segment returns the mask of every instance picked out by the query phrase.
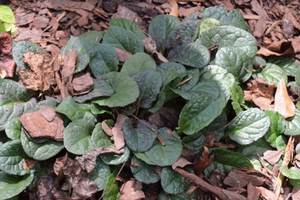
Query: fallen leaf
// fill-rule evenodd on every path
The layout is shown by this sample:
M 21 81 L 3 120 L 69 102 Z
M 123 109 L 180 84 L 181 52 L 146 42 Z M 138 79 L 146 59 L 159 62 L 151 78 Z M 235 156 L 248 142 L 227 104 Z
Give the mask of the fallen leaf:
M 66 155 L 62 157 L 56 158 L 56 160 L 53 166 L 53 170 L 56 175 L 58 176 L 60 173 L 63 167 L 64 165 L 65 167 L 68 158 L 68 154 L 66 152 Z
M 265 198 L 273 200 L 278 199 L 274 192 L 271 191 L 263 187 L 257 187 L 257 188 L 261 193 L 261 195 Z
M 23 169 L 27 170 L 28 169 L 32 169 L 37 161 L 36 160 L 26 159 L 25 158 L 25 163 L 23 163 Z
M 207 147 L 205 146 L 204 145 L 204 150 L 202 154 L 202 157 L 201 161 L 200 161 L 193 166 L 194 171 L 197 176 L 199 176 L 206 168 L 208 166 L 211 164 L 214 158 L 214 155 L 209 156 L 209 151 Z
M 300 51 L 300 36 L 296 36 L 298 37 L 292 37 L 294 38 L 290 39 L 292 43 L 292 45 L 294 49 L 295 53 L 299 53 Z
M 252 102 L 263 110 L 267 110 L 269 109 L 272 102 L 273 102 L 274 98 L 273 99 L 274 89 L 275 85 L 269 85 L 267 81 L 261 78 L 257 78 L 259 79 L 252 80 L 247 84 L 248 90 L 245 90 L 244 93 L 244 97 L 247 101 L 251 101 Z
M 73 77 L 72 86 L 74 90 L 74 95 L 80 95 L 85 94 L 92 90 L 93 88 L 94 83 L 90 73 L 88 72 L 84 73 L 76 73 Z M 69 87 L 68 88 L 69 90 Z
M 55 112 L 55 109 L 48 107 L 42 107 L 41 109 L 35 112 L 27 113 L 21 115 L 20 120 L 25 129 L 27 130 L 31 137 L 38 138 L 42 137 L 46 137 L 59 141 L 63 141 L 63 134 L 64 128 L 63 121 L 59 114 Z
M 117 149 L 119 150 L 125 146 L 124 135 L 122 129 L 123 125 L 125 121 L 128 117 L 122 114 L 119 114 L 117 118 L 116 124 L 115 125 L 112 129 L 112 133 L 114 142 Z
M 181 157 L 172 165 L 172 169 L 174 169 L 178 167 L 184 168 L 185 166 L 193 164 L 184 158 L 182 157 Z
M 178 17 L 178 5 L 176 0 L 168 0 L 168 2 L 171 6 L 171 11 L 169 15 L 171 15 L 175 17 Z
M 12 54 L 12 39 L 10 34 L 8 33 L 1 33 L 0 36 L 0 62 L 1 78 L 13 78 L 16 64 L 13 59 Z
M 119 199 L 120 200 L 140 200 L 146 197 L 143 191 L 142 190 L 142 183 L 134 179 L 132 179 L 124 183 L 120 189 L 121 195 Z
M 118 60 L 121 62 L 125 62 L 129 57 L 133 55 L 132 53 L 115 47 L 113 47 L 116 51 L 118 54 Z
M 261 7 L 263 6 L 259 4 L 257 0 L 252 0 L 251 2 L 252 10 L 258 14 L 260 16 L 266 20 L 270 20 L 270 19 L 267 13 L 263 7 Z
M 188 8 L 180 7 L 178 11 L 179 17 L 186 17 L 192 13 L 193 13 L 201 9 L 201 7 L 199 6 L 194 7 Z
M 266 20 L 264 18 L 260 18 L 256 23 L 255 27 L 255 31 L 253 33 L 254 37 L 261 38 L 264 34 L 265 31 L 267 27 Z
M 285 37 L 288 38 L 292 38 L 294 34 L 294 27 L 292 21 L 290 17 L 285 15 L 283 18 L 282 29 L 282 31 Z
M 250 183 L 247 185 L 247 200 L 259 200 L 260 192 L 260 190 L 259 190 L 254 186 Z
M 290 98 L 288 94 L 285 82 L 283 76 L 278 84 L 278 85 L 275 96 L 274 110 L 281 114 L 285 118 L 293 117 L 296 113 L 296 109 L 294 104 L 292 100 Z
M 284 152 L 284 150 L 282 149 L 280 150 L 275 151 L 269 150 L 265 151 L 263 154 L 263 159 L 270 163 L 271 165 L 275 165 L 279 160 L 283 154 Z
M 298 20 L 296 19 L 292 13 L 287 13 L 282 17 L 285 18 L 289 18 L 292 22 L 293 26 L 297 29 L 300 30 L 300 24 Z
M 112 132 L 111 128 L 107 125 L 105 121 L 104 121 L 100 124 L 102 124 L 102 129 L 108 136 L 112 136 Z

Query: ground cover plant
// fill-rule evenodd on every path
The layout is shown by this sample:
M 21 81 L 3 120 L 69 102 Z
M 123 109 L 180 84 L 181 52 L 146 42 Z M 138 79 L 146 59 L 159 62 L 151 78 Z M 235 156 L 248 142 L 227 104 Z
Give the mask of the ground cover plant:
M 199 191 L 192 187 L 196 185 L 215 194 L 221 199 L 245 199 L 245 192 L 240 194 L 221 189 L 215 186 L 204 184 L 199 176 L 209 177 L 214 174 L 216 169 L 221 173 L 226 173 L 236 169 L 241 169 L 248 173 L 258 173 L 265 180 L 259 186 L 269 186 L 273 180 L 261 172 L 267 169 L 271 171 L 276 163 L 280 165 L 280 174 L 275 182 L 287 177 L 291 186 L 299 188 L 300 171 L 297 156 L 300 152 L 299 145 L 295 147 L 295 162 L 290 164 L 290 160 L 294 158 L 293 136 L 300 135 L 300 111 L 296 106 L 298 99 L 291 100 L 288 93 L 299 94 L 300 76 L 299 65 L 291 59 L 283 57 L 274 57 L 268 60 L 256 56 L 257 42 L 240 13 L 234 10 L 228 12 L 222 7 L 210 7 L 190 15 L 182 21 L 170 15 L 159 15 L 151 21 L 148 33 L 144 33 L 136 24 L 125 19 L 111 19 L 109 29 L 104 32 L 93 31 L 70 39 L 59 55 L 51 56 L 36 44 L 25 41 L 13 43 L 12 56 L 17 65 L 16 73 L 9 79 L 0 79 L 0 128 L 2 132 L 0 150 L 0 199 L 13 198 L 26 189 L 32 199 L 52 199 L 71 197 L 75 199 L 101 198 L 106 199 L 143 199 L 147 193 L 147 188 L 152 185 L 159 186 L 157 199 L 198 199 Z M 266 151 L 272 152 L 279 149 L 281 153 L 275 163 L 261 158 Z M 281 186 L 280 181 L 274 190 L 277 194 Z M 287 84 L 291 88 L 287 92 Z M 40 192 L 46 188 L 47 192 Z

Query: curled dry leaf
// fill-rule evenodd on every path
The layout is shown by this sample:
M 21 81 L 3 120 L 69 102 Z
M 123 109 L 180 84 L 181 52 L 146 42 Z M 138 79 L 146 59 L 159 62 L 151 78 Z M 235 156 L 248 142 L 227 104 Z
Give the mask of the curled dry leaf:
M 58 176 L 61 171 L 63 167 L 63 165 L 64 167 L 66 163 L 68 158 L 68 154 L 66 152 L 66 155 L 62 157 L 56 158 L 56 160 L 53 166 L 54 173 Z
M 290 98 L 288 94 L 285 82 L 283 76 L 278 84 L 278 85 L 275 96 L 275 105 L 274 110 L 281 114 L 285 118 L 293 117 L 296 113 L 296 108 L 293 102 Z
M 112 129 L 107 125 L 105 121 L 103 121 L 102 124 L 102 129 L 108 136 L 112 136 Z
M 258 55 L 265 56 L 290 56 L 290 57 L 294 56 L 295 52 L 294 48 L 293 47 L 292 42 L 288 41 L 282 40 L 278 42 L 274 42 L 269 45 L 268 48 L 261 47 L 257 52 L 256 54 Z
M 8 33 L 1 33 L 0 36 L 0 66 L 1 78 L 13 78 L 15 68 L 16 64 L 13 59 L 12 56 L 12 39 L 10 34 Z
M 244 94 L 244 98 L 248 101 L 252 101 L 252 102 L 263 110 L 267 110 L 270 109 L 270 106 L 274 99 L 273 97 L 275 85 L 269 85 L 266 80 L 265 80 L 261 78 L 257 78 L 259 79 L 252 80 L 247 84 L 248 90 L 246 91 L 245 89 Z
M 206 168 L 206 167 L 210 165 L 214 159 L 214 155 L 209 156 L 209 151 L 207 147 L 205 146 L 204 145 L 204 150 L 202 154 L 202 160 L 195 164 L 193 168 L 196 175 L 199 176 Z
M 142 190 L 142 183 L 134 179 L 132 179 L 123 184 L 121 188 L 120 187 L 120 191 L 122 194 L 119 199 L 120 200 L 140 200 L 146 197 L 143 191 Z
M 162 63 L 170 62 L 159 52 L 157 52 L 156 47 L 157 49 L 156 44 L 153 38 L 152 37 L 148 37 L 144 39 L 143 40 L 144 47 L 147 53 L 152 54 L 152 55 L 156 56 L 158 61 Z
M 188 165 L 189 165 L 193 164 L 184 158 L 182 157 L 181 157 L 172 165 L 172 169 L 174 169 L 178 167 L 183 168 Z
M 53 66 L 54 57 L 51 56 L 47 54 L 41 53 L 36 53 L 28 51 L 24 54 L 23 55 L 24 62 L 28 64 L 31 70 L 29 70 L 22 68 L 18 69 L 17 72 L 20 78 L 20 83 L 22 83 L 26 88 L 27 89 L 37 91 L 47 91 L 50 87 L 50 80 L 55 78 L 54 77 L 54 73 Z
M 38 111 L 21 115 L 20 120 L 25 129 L 27 130 L 31 137 L 35 137 L 38 138 L 42 137 L 46 137 L 59 141 L 63 141 L 63 134 L 64 128 L 63 121 L 61 117 L 58 113 L 55 112 L 55 109 L 48 107 L 43 107 Z
M 74 95 L 80 95 L 85 94 L 92 90 L 94 84 L 93 83 L 93 79 L 90 74 L 91 73 L 87 72 L 85 73 L 78 73 L 74 75 L 73 79 L 72 84 L 74 91 Z
M 115 125 L 112 129 L 112 133 L 114 142 L 117 149 L 119 150 L 125 146 L 124 135 L 122 129 L 123 125 L 125 121 L 128 117 L 122 114 L 119 114 L 117 118 L 116 124 Z

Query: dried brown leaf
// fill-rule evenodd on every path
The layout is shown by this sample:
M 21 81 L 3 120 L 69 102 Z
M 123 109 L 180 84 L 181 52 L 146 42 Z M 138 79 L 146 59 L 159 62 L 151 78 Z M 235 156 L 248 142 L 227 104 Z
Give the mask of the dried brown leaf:
M 174 169 L 178 167 L 184 168 L 185 166 L 193 164 L 184 158 L 182 157 L 180 157 L 172 166 L 173 170 Z
M 121 195 L 119 199 L 120 200 L 140 200 L 146 197 L 143 191 L 142 190 L 142 183 L 134 179 L 132 179 L 124 183 L 120 189 Z
M 282 150 L 284 149 L 275 151 L 271 150 L 268 150 L 263 153 L 263 159 L 270 163 L 271 165 L 275 165 L 279 160 L 283 154 L 284 150 Z
M 93 78 L 92 78 L 90 73 L 88 72 L 84 73 L 76 73 L 73 78 L 72 84 L 74 91 L 74 95 L 80 95 L 85 94 L 92 90 L 93 88 Z
M 195 164 L 193 168 L 196 175 L 199 176 L 206 168 L 208 166 L 211 164 L 214 158 L 214 155 L 209 156 L 209 151 L 207 147 L 205 146 L 204 145 L 204 150 L 202 154 L 202 160 Z

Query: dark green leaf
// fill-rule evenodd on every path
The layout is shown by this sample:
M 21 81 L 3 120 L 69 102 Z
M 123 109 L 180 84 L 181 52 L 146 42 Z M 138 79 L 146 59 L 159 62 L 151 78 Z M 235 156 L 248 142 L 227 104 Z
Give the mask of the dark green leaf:
M 91 140 L 92 143 L 94 147 L 98 148 L 101 147 L 108 147 L 112 145 L 113 145 L 113 143 L 111 139 L 108 136 L 102 129 L 102 125 L 101 123 L 97 123 L 92 133 Z
M 197 68 L 202 68 L 207 65 L 210 59 L 210 53 L 206 47 L 195 42 L 190 42 L 192 43 L 184 44 L 180 45 L 171 50 L 168 55 L 168 59 L 173 62 L 177 62 L 185 65 Z
M 112 87 L 114 91 L 113 95 L 107 98 L 98 98 L 92 101 L 95 103 L 99 104 L 100 106 L 117 107 L 123 107 L 128 105 L 136 101 L 139 96 L 139 89 L 137 84 L 135 80 L 126 74 L 117 72 L 112 72 L 102 75 L 100 79 L 105 81 Z
M 182 79 L 185 80 L 191 78 L 190 80 L 189 80 L 185 83 L 175 88 L 178 89 L 185 91 L 188 91 L 198 83 L 199 79 L 200 72 L 199 69 L 190 68 L 192 69 L 187 69 L 187 76 Z
M 4 171 L 6 173 L 16 175 L 20 175 L 20 176 L 31 173 L 29 169 L 24 169 L 23 164 L 27 164 L 26 163 L 25 159 L 28 158 L 28 157 L 23 150 L 21 143 L 19 140 L 13 140 L 15 141 L 10 141 L 0 146 L 0 170 Z
M 230 138 L 240 144 L 245 145 L 250 144 L 255 141 L 264 136 L 267 131 L 268 131 L 270 124 L 270 119 L 267 114 L 263 111 L 257 108 L 251 108 L 247 110 L 242 112 L 241 112 L 235 117 L 233 121 L 229 126 L 227 132 L 228 133 Z
M 100 191 L 104 190 L 106 184 L 111 173 L 110 168 L 107 164 L 103 163 L 103 161 L 99 158 L 97 158 L 96 164 L 94 169 L 90 175 L 89 173 L 89 176 L 93 182 L 97 185 L 98 189 L 98 191 Z
M 231 10 L 226 14 L 222 16 L 221 17 L 219 20 L 220 21 L 222 25 L 227 25 L 237 27 L 250 32 L 252 33 L 250 28 L 247 25 L 242 14 L 239 11 L 235 10 Z
M 142 39 L 146 38 L 146 35 L 144 34 L 142 29 L 135 23 L 126 19 L 122 18 L 114 18 L 116 19 L 112 19 L 109 21 L 109 25 L 112 26 L 116 26 L 121 27 L 127 30 L 131 31 L 137 35 L 140 39 Z
M 251 156 L 255 156 L 260 155 L 262 158 L 265 151 L 266 152 L 268 150 L 273 150 L 273 149 L 264 138 L 261 138 L 255 142 L 248 145 L 241 145 L 237 150 L 237 152 L 242 154 L 244 156 L 250 158 Z
M 117 165 L 121 164 L 125 162 L 129 159 L 130 153 L 129 147 L 125 146 L 119 151 L 125 152 L 122 154 L 101 154 L 100 156 L 103 162 L 109 165 Z
M 140 52 L 138 53 L 137 53 L 127 59 L 122 67 L 121 72 L 126 74 L 130 76 L 133 76 L 139 72 L 140 72 L 146 69 L 152 69 L 156 70 L 156 64 L 153 58 L 149 55 L 145 53 Z
M 202 132 L 199 132 L 192 135 L 189 135 L 183 138 L 182 143 L 183 141 L 184 146 L 188 148 L 191 152 L 196 153 L 194 154 L 200 153 L 200 152 L 205 144 L 205 137 Z
M 106 32 L 103 38 L 103 43 L 107 43 L 114 47 L 124 50 L 128 51 L 134 54 L 138 52 L 144 52 L 144 46 L 142 40 L 131 31 L 125 30 L 125 29 L 121 27 L 111 26 Z
M 90 54 L 90 59 L 89 66 L 92 72 L 92 73 L 96 78 L 106 73 L 113 71 L 117 71 L 118 69 L 119 60 L 118 59 L 118 54 L 114 48 L 107 44 L 96 44 L 98 45 L 97 49 Z
M 286 128 L 284 134 L 287 135 L 300 135 L 300 111 L 297 107 L 296 110 L 296 112 L 295 116 L 291 119 L 286 120 Z
M 11 120 L 10 121 L 7 125 L 5 129 L 5 130 L 7 137 L 11 139 L 12 140 L 20 140 L 21 129 L 21 125 L 22 126 L 20 121 L 20 117 L 16 117 Z
M 158 53 L 160 51 L 164 52 L 164 51 L 166 47 L 165 43 L 167 39 L 168 35 L 175 25 L 180 23 L 179 19 L 173 16 L 169 15 L 159 15 L 157 16 L 151 20 L 149 27 L 149 33 L 154 40 L 156 44 Z
M 225 69 L 230 73 L 234 75 L 237 79 L 238 80 L 244 82 L 248 80 L 251 77 L 252 73 L 253 65 L 252 58 L 249 58 L 247 54 L 241 49 L 233 47 L 223 47 L 217 52 L 216 57 L 215 63 L 221 67 Z
M 232 87 L 235 81 L 235 80 L 232 74 L 228 73 L 226 69 L 224 69 L 217 65 L 209 65 L 200 70 L 200 76 L 199 81 L 214 80 L 226 83 L 226 84 L 229 88 Z
M 205 137 L 206 136 L 211 135 L 215 137 L 215 142 L 219 142 L 224 135 L 224 130 L 227 125 L 228 121 L 227 120 L 227 114 L 224 112 L 225 110 L 206 127 L 201 130 L 201 131 Z
M 0 172 L 0 182 L 1 188 L 0 186 L 0 191 L 1 197 L 0 195 L 0 200 L 6 200 L 13 197 L 17 195 L 27 188 L 27 186 L 29 186 L 32 181 L 34 177 L 34 175 L 33 173 L 23 176 L 19 176 L 7 174 L 3 172 Z
M 140 95 L 139 100 L 139 104 L 141 108 L 150 108 L 155 100 L 156 100 L 162 86 L 163 82 L 162 75 L 158 72 L 152 69 L 147 69 L 140 72 L 133 77 L 134 79 L 137 83 L 139 87 Z
M 199 39 L 197 41 L 208 48 L 213 46 L 214 45 L 218 45 L 219 48 L 226 47 L 234 47 L 240 49 L 241 49 L 251 58 L 255 56 L 257 51 L 257 43 L 256 39 L 252 36 L 252 34 L 242 29 L 230 26 L 217 26 L 201 34 Z
M 114 90 L 106 81 L 97 79 L 94 79 L 94 88 L 88 93 L 84 95 L 79 96 L 75 96 L 74 99 L 77 102 L 82 103 L 86 101 L 91 100 L 98 97 L 109 97 L 113 95 L 114 94 Z
M 5 129 L 5 127 L 10 120 L 16 117 L 18 117 L 31 108 L 36 104 L 36 99 L 31 99 L 29 102 L 29 98 L 26 90 L 24 86 L 14 81 L 6 79 L 0 79 L 0 117 L 1 115 L 0 122 L 0 131 Z
M 77 52 L 76 67 L 75 72 L 79 72 L 85 69 L 88 64 L 89 64 L 90 60 L 90 54 L 99 47 L 98 45 L 103 36 L 103 32 L 95 31 L 91 31 L 89 32 L 79 36 L 71 36 L 66 45 L 62 48 L 61 53 L 63 55 L 67 55 L 68 52 L 73 50 L 77 50 Z
M 290 58 L 282 56 L 278 57 L 279 56 L 273 56 L 267 61 L 270 63 L 275 64 L 281 67 L 281 69 L 283 69 L 287 76 L 290 76 L 295 77 L 295 72 L 300 66 L 298 63 L 294 62 L 294 60 Z
M 131 170 L 133 175 L 135 179 L 143 183 L 148 184 L 155 183 L 160 180 L 160 177 L 156 171 L 156 167 L 154 166 L 147 165 L 146 163 L 139 159 L 135 157 L 133 157 L 131 161 L 131 163 L 135 163 L 135 165 L 130 165 Z
M 266 63 L 265 59 L 261 58 L 263 57 L 255 56 L 254 59 L 254 63 L 261 66 L 266 66 L 267 62 Z
M 204 10 L 202 20 L 206 19 L 207 18 L 213 18 L 219 20 L 220 20 L 221 17 L 228 13 L 226 9 L 226 8 L 218 6 L 213 6 L 215 7 L 209 7 L 205 9 Z
M 149 160 L 149 158 L 145 155 L 147 154 L 143 153 L 133 152 L 136 157 L 141 160 L 145 162 L 146 164 L 151 165 L 156 165 L 156 164 Z
M 256 78 L 261 78 L 266 79 L 269 85 L 275 84 L 276 88 L 279 82 L 282 77 L 284 78 L 286 84 L 288 82 L 287 77 L 287 76 L 281 67 L 278 66 L 274 64 L 268 63 L 267 63 L 265 68 L 259 73 L 257 74 L 253 74 L 253 77 Z
M 159 166 L 169 166 L 176 162 L 180 156 L 182 151 L 182 145 L 181 141 L 174 136 L 177 133 L 173 132 L 173 133 L 167 128 L 163 128 L 158 130 L 158 135 L 160 135 L 165 141 L 165 145 L 162 145 L 160 142 L 156 141 L 155 142 L 153 146 L 149 151 L 145 152 L 146 156 L 154 163 Z M 173 134 L 173 138 L 169 133 L 170 131 Z
M 103 200 L 117 200 L 120 195 L 119 189 L 119 185 L 117 180 L 116 182 L 115 180 L 117 177 L 117 173 L 118 175 L 119 168 L 116 168 L 109 176 L 106 183 L 104 191 L 105 195 L 104 194 Z
M 300 66 L 296 71 L 296 73 L 295 80 L 298 86 L 300 86 Z

